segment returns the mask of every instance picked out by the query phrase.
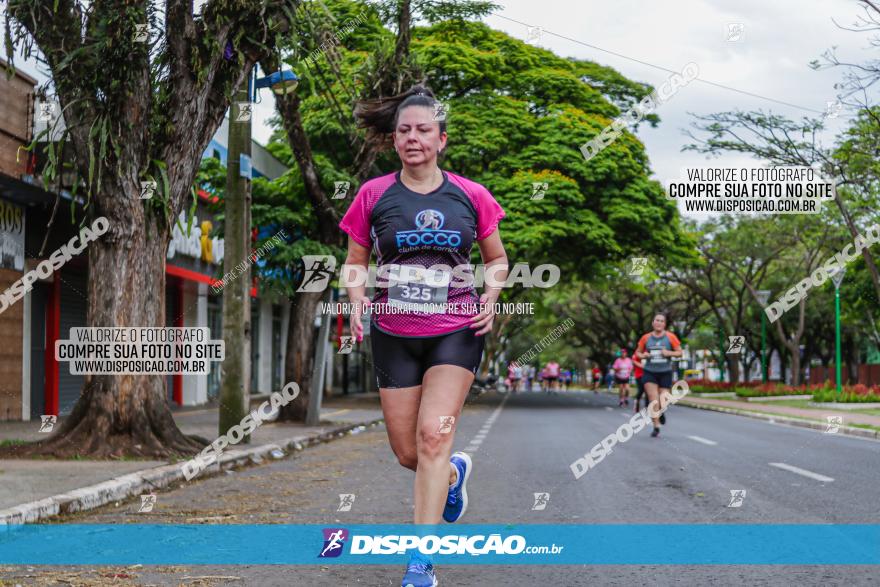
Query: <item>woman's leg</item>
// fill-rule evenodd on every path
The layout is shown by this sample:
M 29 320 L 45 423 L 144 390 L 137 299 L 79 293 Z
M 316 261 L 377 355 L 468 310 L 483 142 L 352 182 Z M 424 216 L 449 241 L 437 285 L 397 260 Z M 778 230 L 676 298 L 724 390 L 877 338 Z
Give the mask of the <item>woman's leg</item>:
M 658 398 L 658 385 L 653 382 L 646 382 L 644 385 L 648 400 L 648 412 L 649 416 L 657 415 L 651 418 L 655 429 L 659 429 L 660 426 L 659 421 L 659 416 L 660 406 Z
M 645 390 L 644 385 L 641 378 L 637 378 L 636 381 L 637 389 L 637 393 L 635 401 L 634 410 L 636 412 L 638 412 L 640 407 L 642 397 L 645 395 Z
M 428 369 L 423 380 L 416 436 L 417 458 L 418 463 L 414 488 L 415 498 L 414 524 L 435 524 L 440 523 L 450 485 L 455 481 L 457 474 L 449 459 L 462 408 L 475 375 L 467 369 L 453 365 L 437 365 Z
M 390 445 L 400 464 L 416 472 L 418 461 L 416 435 L 420 400 L 422 386 L 401 388 L 380 388 L 380 399 Z

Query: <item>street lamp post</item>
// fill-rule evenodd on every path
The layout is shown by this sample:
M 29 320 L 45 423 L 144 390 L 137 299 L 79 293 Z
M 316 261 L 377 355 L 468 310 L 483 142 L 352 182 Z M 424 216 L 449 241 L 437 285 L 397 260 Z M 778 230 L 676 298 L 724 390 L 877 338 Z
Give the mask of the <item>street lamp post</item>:
M 722 320 L 725 316 L 726 312 L 724 308 L 719 308 L 718 313 L 720 317 L 718 322 L 719 330 L 719 347 L 720 357 L 719 361 L 720 381 L 724 383 L 725 377 L 726 350 L 724 344 L 724 329 Z
M 842 283 L 845 272 L 845 267 L 841 266 L 840 269 L 830 274 L 835 287 L 835 357 L 836 379 L 836 394 L 838 400 L 842 389 L 841 362 L 841 346 L 840 323 L 840 287 Z
M 286 93 L 296 86 L 297 76 L 290 71 L 276 72 L 266 77 L 255 80 L 256 68 L 247 74 L 247 86 L 236 89 L 230 111 L 227 151 L 227 177 L 224 198 L 225 221 L 223 274 L 228 276 L 240 264 L 247 266 L 246 260 L 250 253 L 251 229 L 251 122 L 255 88 L 269 87 L 275 93 Z M 219 401 L 219 434 L 223 435 L 242 420 L 248 411 L 250 384 L 250 333 L 250 292 L 251 286 L 250 271 L 247 270 L 235 280 L 223 284 L 223 335 L 225 347 L 225 356 L 222 366 L 222 380 Z
M 227 177 L 224 196 L 224 209 L 225 217 L 223 274 L 230 275 L 239 263 L 244 263 L 249 251 L 250 237 L 250 145 L 251 128 L 248 88 L 239 88 L 235 93 L 230 109 L 227 145 Z M 250 338 L 250 272 L 246 271 L 236 279 L 223 284 L 222 301 L 222 318 L 225 355 L 221 370 L 222 376 L 219 398 L 219 435 L 224 435 L 242 420 L 247 412 L 247 404 L 249 396 Z M 249 438 L 244 438 L 242 442 L 249 442 Z
M 756 293 L 757 300 L 762 307 L 761 310 L 761 357 L 762 379 L 762 383 L 767 383 L 768 379 L 768 368 L 766 358 L 766 313 L 764 309 L 771 295 L 771 290 L 758 290 Z

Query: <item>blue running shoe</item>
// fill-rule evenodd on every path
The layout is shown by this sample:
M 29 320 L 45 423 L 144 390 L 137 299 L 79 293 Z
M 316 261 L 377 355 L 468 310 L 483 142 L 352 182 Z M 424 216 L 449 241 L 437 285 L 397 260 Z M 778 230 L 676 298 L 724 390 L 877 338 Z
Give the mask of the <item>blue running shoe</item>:
M 406 573 L 401 583 L 401 587 L 436 587 L 438 583 L 433 570 L 433 565 L 429 559 L 419 553 L 412 555 L 408 564 Z
M 467 509 L 468 501 L 466 485 L 473 466 L 470 457 L 465 453 L 461 452 L 457 452 L 452 455 L 450 461 L 458 472 L 458 479 L 456 483 L 450 487 L 443 515 L 444 520 L 450 523 L 456 522 L 463 516 Z

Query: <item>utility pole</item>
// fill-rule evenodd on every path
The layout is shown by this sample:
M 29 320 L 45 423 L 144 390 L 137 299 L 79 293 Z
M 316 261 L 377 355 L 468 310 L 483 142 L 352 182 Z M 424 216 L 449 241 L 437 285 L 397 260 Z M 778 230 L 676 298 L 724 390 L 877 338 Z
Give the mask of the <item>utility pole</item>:
M 845 267 L 841 267 L 838 271 L 833 272 L 831 275 L 835 288 L 835 356 L 836 378 L 836 398 L 838 401 L 842 390 L 841 355 L 840 315 L 840 288 L 845 272 Z
M 219 412 L 219 434 L 224 435 L 233 426 L 238 424 L 249 411 L 250 359 L 251 355 L 250 332 L 250 302 L 251 274 L 247 259 L 250 253 L 251 219 L 250 164 L 251 142 L 251 106 L 248 85 L 236 91 L 230 110 L 228 129 L 227 178 L 224 200 L 225 217 L 224 226 L 224 251 L 223 274 L 229 274 L 239 263 L 245 263 L 246 270 L 229 282 L 223 284 L 223 336 L 225 343 L 225 358 L 222 364 L 222 371 Z M 250 442 L 247 436 L 242 442 Z
M 768 379 L 768 369 L 766 357 L 766 312 L 763 310 L 769 300 L 772 291 L 768 290 L 759 290 L 756 292 L 758 301 L 761 306 L 761 357 L 762 383 L 767 383 Z
M 724 326 L 719 318 L 718 325 L 719 347 L 719 359 L 720 381 L 724 383 L 725 377 L 726 348 L 724 342 Z
M 328 344 L 328 338 L 330 330 L 331 320 L 329 313 L 322 313 L 313 367 L 308 409 L 306 416 L 306 425 L 315 426 L 320 425 L 320 415 L 325 378 Z M 328 288 L 324 301 L 329 301 L 332 290 Z

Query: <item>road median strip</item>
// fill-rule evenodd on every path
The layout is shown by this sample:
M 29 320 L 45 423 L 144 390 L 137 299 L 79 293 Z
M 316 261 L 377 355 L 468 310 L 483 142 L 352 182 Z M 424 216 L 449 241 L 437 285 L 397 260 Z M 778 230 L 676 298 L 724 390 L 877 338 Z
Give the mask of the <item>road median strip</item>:
M 109 480 L 49 497 L 0 510 L 0 526 L 16 524 L 32 523 L 50 517 L 95 509 L 106 504 L 167 487 L 177 482 L 186 483 L 179 461 L 119 476 Z M 200 479 L 219 475 L 222 471 L 239 469 L 249 464 L 258 464 L 271 457 L 274 450 L 295 452 L 342 437 L 358 429 L 362 430 L 381 424 L 384 418 L 375 419 L 352 423 L 336 427 L 324 432 L 298 436 L 249 448 L 228 450 L 200 475 Z
M 771 422 L 822 431 L 827 429 L 828 423 L 824 421 L 777 414 L 769 412 L 754 411 L 692 402 L 685 400 L 677 404 L 682 406 L 699 409 L 732 414 Z M 841 425 L 836 433 L 863 438 L 880 440 L 880 430 L 869 429 L 852 426 L 845 426 Z

